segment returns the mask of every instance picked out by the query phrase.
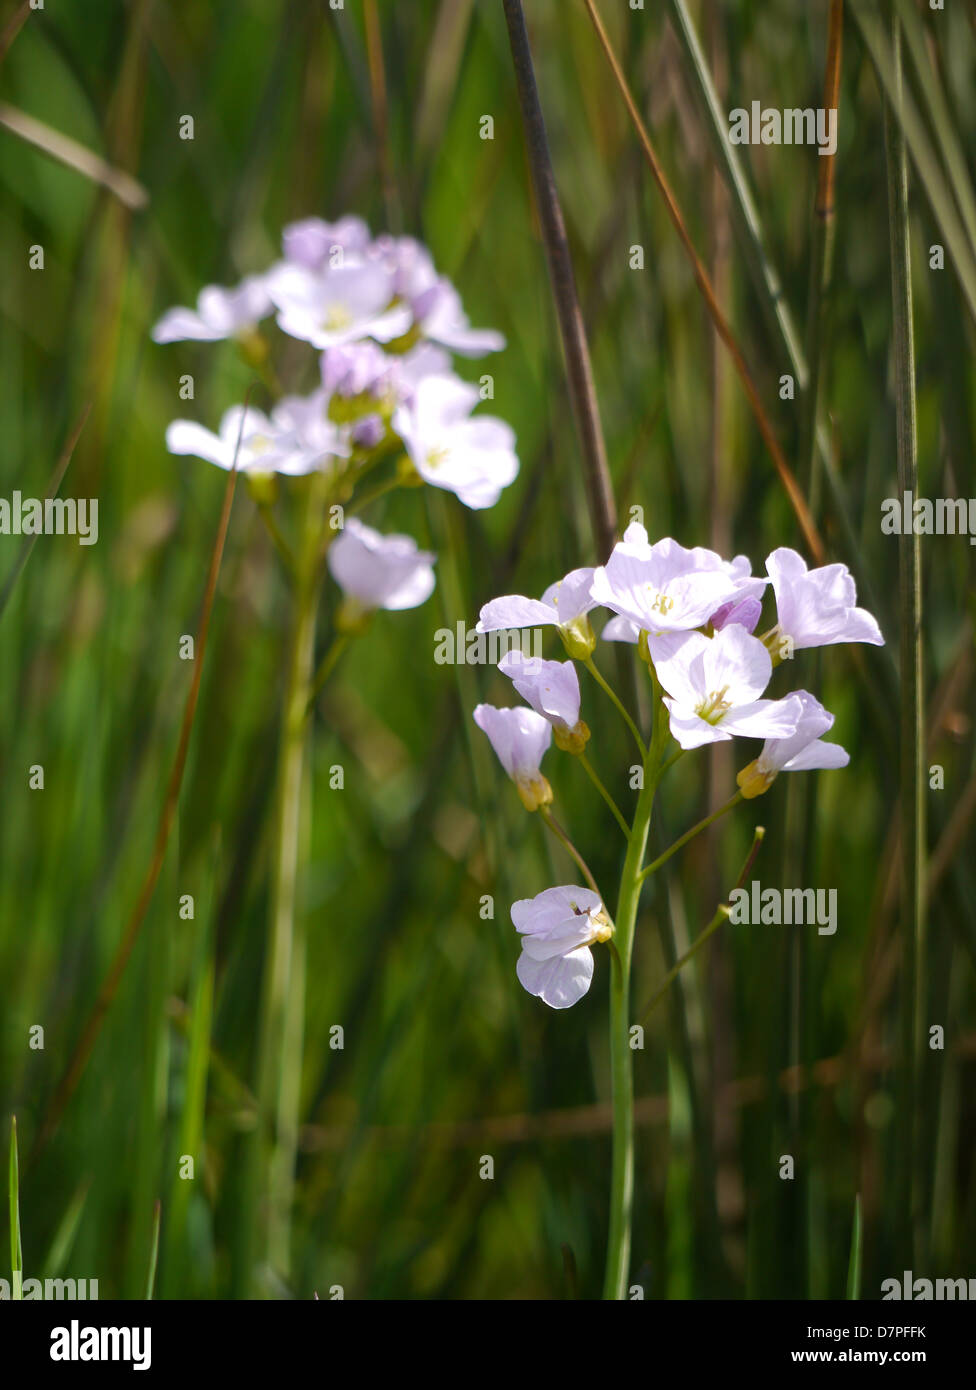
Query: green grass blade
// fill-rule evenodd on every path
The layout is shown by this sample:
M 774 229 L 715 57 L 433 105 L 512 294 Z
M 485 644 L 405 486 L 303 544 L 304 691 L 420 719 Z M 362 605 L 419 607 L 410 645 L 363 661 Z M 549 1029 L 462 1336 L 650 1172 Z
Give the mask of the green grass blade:
M 16 1117 L 12 1115 L 9 1166 L 9 1202 L 11 1265 L 13 1278 L 13 1288 L 12 1295 L 15 1300 L 19 1300 L 23 1297 L 20 1281 L 23 1271 L 23 1258 L 21 1234 L 19 1202 L 19 1168 Z
M 903 84 L 900 57 L 886 37 L 876 5 L 857 0 L 854 10 L 863 38 L 929 204 L 957 273 L 970 312 L 976 321 L 976 256 L 962 223 L 942 166 L 912 97 Z
M 863 1236 L 860 1198 L 859 1193 L 855 1199 L 847 1282 L 846 1299 L 855 1301 L 860 1299 L 862 1264 L 862 1242 Z
M 154 1206 L 152 1236 L 149 1265 L 147 1277 L 145 1299 L 150 1302 L 153 1298 L 159 1250 L 161 1215 L 161 1203 L 158 1199 Z

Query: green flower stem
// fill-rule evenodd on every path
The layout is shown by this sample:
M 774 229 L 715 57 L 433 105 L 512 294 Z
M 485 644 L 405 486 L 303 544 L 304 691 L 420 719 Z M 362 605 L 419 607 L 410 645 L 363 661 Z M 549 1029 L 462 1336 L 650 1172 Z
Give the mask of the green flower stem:
M 295 560 L 290 548 L 274 516 L 273 509 L 269 503 L 259 501 L 258 506 L 259 514 L 279 555 L 289 575 L 294 575 L 295 569 Z
M 317 473 L 311 479 L 297 564 L 295 621 L 283 707 L 269 933 L 264 973 L 256 1090 L 261 1127 L 258 1139 L 260 1166 L 259 1202 L 264 1220 L 264 1251 L 268 1263 L 283 1279 L 289 1277 L 291 1217 L 297 1147 L 299 1096 L 304 1033 L 305 945 L 299 898 L 307 844 L 302 825 L 305 776 L 306 719 L 313 677 L 315 630 L 321 577 L 318 559 L 325 512 L 327 480 Z
M 675 964 L 665 977 L 660 987 L 642 1012 L 639 1020 L 642 1024 L 667 992 L 670 986 L 681 970 L 694 956 L 714 933 L 730 915 L 730 908 L 724 902 L 718 908 L 713 919 L 679 960 Z
M 336 633 L 319 666 L 312 682 L 306 713 L 310 715 L 316 701 L 349 643 L 350 633 Z
M 581 752 L 577 756 L 580 763 L 614 816 L 624 835 L 629 841 L 630 835 L 630 828 L 616 803 L 593 768 L 585 754 Z
M 603 897 L 589 868 L 570 838 L 558 823 L 546 807 L 542 807 L 539 812 L 544 822 L 556 837 L 563 845 L 579 867 L 585 878 L 589 887 L 598 895 L 603 903 Z
M 613 1120 L 612 1133 L 612 1166 L 608 1247 L 603 1297 L 608 1300 L 626 1300 L 630 1257 L 634 1170 L 633 1136 L 634 1132 L 632 1053 L 630 1045 L 630 973 L 635 927 L 641 889 L 641 871 L 657 784 L 660 777 L 662 751 L 668 735 L 667 714 L 655 681 L 655 705 L 652 738 L 643 758 L 644 782 L 636 808 L 620 882 L 614 937 L 616 955 L 611 974 L 610 999 L 610 1046 Z
M 664 996 L 682 968 L 687 964 L 718 928 L 731 914 L 731 903 L 727 900 L 718 907 L 712 920 L 686 952 L 675 964 L 665 977 L 659 989 L 639 1016 L 639 1022 L 643 1023 Z M 765 836 L 765 828 L 760 826 L 755 828 L 754 837 L 750 850 L 737 881 L 733 892 L 742 887 L 744 881 L 751 869 Z
M 683 835 L 641 872 L 639 880 L 641 884 L 688 842 L 730 810 L 743 799 L 741 791 L 735 794 L 731 799 L 716 811 L 696 824 Z
M 661 775 L 667 772 L 672 766 L 674 766 L 687 750 L 679 747 L 674 754 L 664 762 L 661 768 Z
M 584 658 L 583 663 L 585 667 L 605 692 L 617 708 L 627 724 L 639 748 L 642 760 L 647 758 L 647 749 L 635 722 L 613 689 L 599 671 L 591 655 Z

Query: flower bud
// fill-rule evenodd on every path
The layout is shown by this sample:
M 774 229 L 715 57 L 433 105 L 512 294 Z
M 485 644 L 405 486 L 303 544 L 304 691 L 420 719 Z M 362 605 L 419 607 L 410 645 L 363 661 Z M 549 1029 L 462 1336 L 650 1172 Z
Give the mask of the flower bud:
M 523 804 L 528 811 L 535 811 L 552 803 L 553 799 L 552 789 L 546 777 L 540 771 L 533 774 L 520 776 L 515 779 L 517 791 Z
M 276 500 L 278 493 L 277 477 L 275 473 L 261 473 L 249 470 L 244 475 L 247 488 L 253 500 L 259 506 L 272 506 Z
M 572 659 L 585 660 L 592 654 L 596 644 L 596 637 L 587 614 L 582 614 L 564 625 L 560 625 L 558 629 L 566 651 Z
M 350 595 L 346 595 L 342 600 L 336 612 L 335 621 L 335 632 L 352 636 L 361 635 L 369 627 L 374 611 Z
M 259 370 L 267 361 L 269 354 L 269 346 L 267 340 L 259 330 L 252 329 L 239 335 L 237 340 L 240 354 L 244 361 L 250 366 Z
M 562 727 L 554 722 L 553 729 L 553 740 L 558 748 L 574 755 L 578 755 L 582 753 L 590 737 L 590 731 L 585 721 L 579 720 L 572 729 Z
M 760 768 L 758 760 L 754 760 L 737 774 L 737 783 L 744 798 L 753 799 L 765 793 L 769 788 L 776 775 L 776 772 L 769 773 Z

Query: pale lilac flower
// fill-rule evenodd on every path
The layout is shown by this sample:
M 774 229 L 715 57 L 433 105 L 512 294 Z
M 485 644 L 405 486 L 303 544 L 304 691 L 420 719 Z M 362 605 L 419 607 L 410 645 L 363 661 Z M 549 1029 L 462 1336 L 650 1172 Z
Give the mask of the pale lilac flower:
M 480 703 L 473 712 L 474 721 L 488 737 L 504 769 L 514 782 L 526 809 L 536 810 L 552 802 L 552 790 L 540 769 L 541 761 L 550 744 L 552 730 L 549 722 L 533 710 L 522 708 L 500 708 Z
M 772 674 L 771 656 L 763 643 L 734 623 L 710 638 L 696 631 L 683 636 L 672 635 L 659 639 L 654 656 L 655 671 L 662 688 L 668 692 L 663 701 L 669 711 L 671 733 L 683 749 L 690 749 L 712 742 L 727 740 L 733 736 L 784 738 L 795 733 L 802 707 L 794 695 L 778 700 L 760 699 Z
M 710 624 L 715 632 L 731 624 L 738 624 L 752 634 L 758 624 L 762 609 L 761 599 L 754 597 L 731 600 L 724 604 L 710 616 Z
M 511 679 L 515 689 L 535 711 L 549 721 L 557 732 L 572 733 L 580 723 L 580 685 L 573 661 L 560 662 L 525 656 L 520 650 L 513 649 L 506 652 L 498 662 L 498 670 Z
M 410 404 L 398 407 L 392 418 L 392 428 L 401 437 L 418 474 L 429 484 L 454 492 L 463 503 L 474 510 L 490 507 L 498 500 L 502 490 L 516 478 L 519 469 L 514 433 L 508 423 L 491 416 L 470 416 L 479 399 L 478 389 L 448 375 L 424 376 L 417 384 Z
M 566 1008 L 578 1001 L 590 988 L 594 967 L 590 944 L 611 939 L 613 929 L 598 895 L 590 889 L 573 886 L 560 886 L 548 889 L 530 899 L 516 901 L 511 908 L 512 921 L 522 938 L 522 951 L 516 969 L 519 981 L 527 991 L 553 1008 Z
M 795 732 L 788 737 L 767 739 L 758 758 L 738 772 L 737 782 L 745 798 L 750 799 L 764 793 L 778 774 L 784 771 L 830 769 L 847 766 L 850 756 L 842 746 L 824 741 L 819 737 L 833 726 L 834 718 L 810 692 L 800 690 L 792 694 L 802 707 Z
M 597 605 L 590 595 L 594 570 L 590 568 L 580 568 L 570 572 L 562 579 L 549 586 L 539 600 L 517 595 L 506 595 L 490 601 L 481 608 L 477 632 L 484 633 L 499 630 L 550 625 L 555 626 L 571 656 L 583 659 L 592 652 L 595 641 L 587 614 Z
M 413 305 L 418 326 L 425 338 L 462 356 L 474 357 L 505 348 L 505 337 L 496 330 L 471 328 L 468 316 L 464 313 L 459 293 L 448 280 L 441 278 L 419 305 Z
M 279 327 L 286 333 L 323 349 L 369 337 L 385 343 L 402 336 L 411 326 L 411 313 L 405 305 L 394 303 L 393 274 L 379 261 L 356 261 L 316 273 L 289 262 L 280 262 L 267 274 L 268 291 L 276 308 Z
M 405 535 L 384 535 L 364 524 L 354 517 L 348 517 L 341 532 L 328 548 L 327 559 L 330 572 L 354 607 L 360 612 L 382 609 L 397 611 L 419 606 L 430 596 L 436 584 L 432 566 L 436 558 L 432 553 L 419 550 L 413 538 Z
M 234 406 L 225 413 L 216 434 L 196 422 L 180 419 L 172 421 L 166 432 L 166 446 L 172 454 L 196 456 L 227 470 L 232 468 L 236 451 L 238 471 L 265 474 L 275 472 L 293 476 L 309 473 L 325 465 L 328 458 L 345 454 L 349 451 L 338 429 L 326 418 L 324 392 L 310 398 L 286 397 L 274 408 L 270 417 L 253 407 Z
M 371 254 L 378 256 L 394 271 L 396 293 L 410 305 L 416 328 L 424 338 L 462 356 L 473 357 L 505 348 L 505 338 L 495 330 L 472 330 L 457 290 L 446 277 L 438 275 L 429 251 L 412 237 L 379 237 L 373 244 Z
M 339 247 L 343 253 L 361 254 L 365 252 L 370 242 L 369 228 L 361 218 L 350 215 L 330 223 L 318 217 L 310 217 L 289 224 L 283 229 L 282 242 L 285 259 L 312 271 L 318 271 L 327 266 L 334 250 Z
M 689 631 L 703 625 L 717 609 L 731 600 L 760 596 L 767 581 L 752 577 L 749 562 L 744 555 L 726 563 L 714 552 L 701 548 L 688 550 L 669 537 L 649 546 L 644 528 L 635 522 L 627 530 L 624 540 L 616 545 L 607 565 L 595 569 L 591 593 L 595 602 L 608 607 L 638 629 L 652 634 Z M 609 640 L 628 640 L 631 630 L 616 624 L 609 634 Z
M 379 397 L 395 395 L 399 360 L 383 351 L 377 344 L 369 339 L 331 347 L 323 352 L 320 359 L 320 370 L 324 388 L 331 394 L 346 398 L 367 395 Z
M 207 286 L 199 294 L 195 311 L 185 307 L 175 307 L 166 312 L 151 331 L 153 340 L 161 344 L 187 340 L 217 341 L 250 332 L 258 322 L 269 314 L 273 308 L 264 277 L 252 276 L 244 279 L 240 285 L 229 289 L 218 286 Z
M 856 607 L 855 583 L 846 565 L 835 563 L 809 571 L 803 557 L 791 549 L 783 547 L 771 552 L 766 564 L 776 598 L 778 623 L 775 632 L 778 640 L 790 639 L 795 650 L 850 641 L 884 645 L 884 639 L 875 618 L 866 610 Z

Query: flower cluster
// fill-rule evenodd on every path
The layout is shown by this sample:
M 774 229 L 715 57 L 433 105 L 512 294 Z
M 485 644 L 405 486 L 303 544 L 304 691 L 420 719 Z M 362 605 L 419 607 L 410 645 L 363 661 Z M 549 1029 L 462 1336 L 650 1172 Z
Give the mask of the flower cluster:
M 537 599 L 514 595 L 497 598 L 482 607 L 478 631 L 554 625 L 570 659 L 562 663 L 508 654 L 498 665 L 531 708 L 500 709 L 481 703 L 474 712 L 526 806 L 547 816 L 554 793 L 540 766 L 550 743 L 581 756 L 590 731 L 580 718 L 581 693 L 575 661 L 583 662 L 606 689 L 593 661 L 596 639 L 590 615 L 599 606 L 613 613 L 601 632 L 605 640 L 634 642 L 650 673 L 677 753 L 736 738 L 763 739 L 761 752 L 738 773 L 736 800 L 763 795 L 780 772 L 843 767 L 850 757 L 840 745 L 823 740 L 834 718 L 809 691 L 799 689 L 775 699 L 765 695 L 775 668 L 797 650 L 842 642 L 884 643 L 876 620 L 857 604 L 853 579 L 845 566 L 835 563 L 811 571 L 797 552 L 780 547 L 766 559 L 766 576 L 753 576 L 750 561 L 741 555 L 728 562 L 709 549 L 686 549 L 669 537 L 650 544 L 643 525 L 632 523 L 604 566 L 574 570 Z M 512 906 L 512 918 L 523 939 L 518 975 L 525 988 L 558 1009 L 576 1001 L 589 987 L 593 967 L 587 942 L 608 939 L 613 927 L 603 927 L 603 907 L 591 890 L 566 885 Z M 765 591 L 771 585 L 775 599 L 776 622 L 758 637 Z M 630 720 L 643 754 L 649 751 Z
M 309 344 L 319 355 L 317 386 L 307 395 L 280 395 L 268 414 L 249 405 L 229 408 L 215 433 L 191 420 L 173 420 L 165 438 L 171 453 L 197 456 L 227 470 L 236 463 L 258 494 L 268 475 L 328 474 L 334 499 L 347 502 L 366 473 L 394 459 L 396 484 L 427 484 L 453 492 L 470 509 L 490 508 L 519 472 L 514 433 L 506 422 L 476 411 L 482 393 L 453 373 L 450 353 L 472 358 L 505 347 L 497 331 L 472 329 L 453 285 L 437 271 L 428 250 L 412 237 L 372 236 L 363 220 L 349 215 L 331 224 L 314 216 L 284 228 L 281 259 L 264 274 L 249 277 L 231 290 L 210 285 L 200 293 L 195 309 L 176 307 L 164 314 L 152 332 L 156 342 L 236 340 L 244 356 L 276 387 L 261 322 L 273 316 L 282 333 Z M 351 602 L 363 609 L 412 607 L 423 602 L 433 589 L 432 556 L 419 550 L 408 536 L 383 536 L 362 524 L 347 525 L 329 550 L 329 568 Z

